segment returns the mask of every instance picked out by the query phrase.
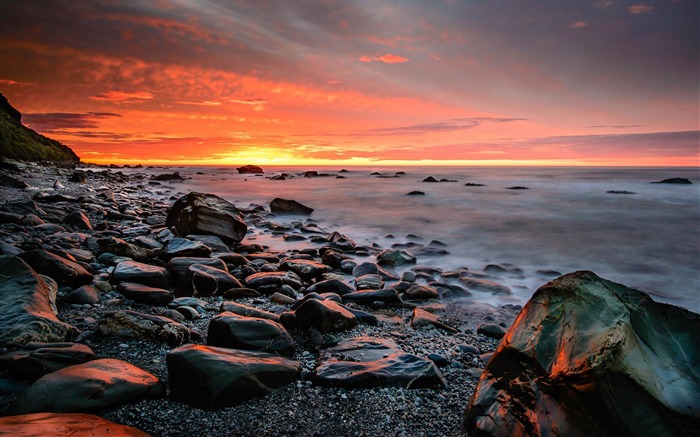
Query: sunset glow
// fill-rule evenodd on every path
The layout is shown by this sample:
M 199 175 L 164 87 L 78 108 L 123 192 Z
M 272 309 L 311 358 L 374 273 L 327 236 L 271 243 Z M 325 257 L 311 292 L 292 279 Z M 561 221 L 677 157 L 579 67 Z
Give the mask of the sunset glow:
M 249 1 L 180 0 L 176 1 L 8 1 L 1 2 L 0 90 L 22 114 L 24 124 L 71 147 L 84 161 L 97 163 L 235 165 L 573 165 L 700 166 L 699 4 L 695 1 L 661 2 L 585 1 L 531 2 Z

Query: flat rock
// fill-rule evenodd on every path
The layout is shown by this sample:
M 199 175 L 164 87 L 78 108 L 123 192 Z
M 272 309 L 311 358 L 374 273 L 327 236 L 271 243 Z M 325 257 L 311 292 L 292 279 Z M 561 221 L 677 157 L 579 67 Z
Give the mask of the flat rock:
M 186 403 L 197 408 L 208 410 L 215 410 L 235 405 L 246 400 L 264 395 L 274 389 L 288 384 L 298 379 L 301 366 L 299 362 L 268 353 L 239 350 L 191 344 L 172 350 L 167 356 L 168 377 L 171 399 Z
M 198 234 L 215 235 L 221 238 L 224 242 L 236 244 L 244 238 L 247 231 L 247 227 L 243 220 L 240 212 L 234 204 L 212 194 L 192 192 L 179 198 L 168 212 L 166 220 L 166 226 L 175 228 L 178 235 Z
M 179 296 L 194 296 L 192 295 L 203 296 L 220 295 L 228 290 L 242 287 L 241 283 L 233 276 L 226 271 L 200 264 L 194 264 L 189 266 L 185 274 L 177 286 L 176 293 Z
M 270 285 L 280 287 L 283 285 L 288 285 L 295 289 L 301 288 L 303 284 L 301 279 L 296 273 L 289 271 L 285 272 L 264 272 L 256 273 L 245 278 L 245 282 L 250 288 L 257 289 L 261 287 Z
M 133 282 L 153 287 L 166 289 L 170 288 L 172 282 L 170 272 L 165 268 L 142 263 L 134 261 L 125 261 L 118 263 L 113 272 L 111 280 L 116 283 L 123 282 Z
M 228 271 L 227 265 L 222 259 L 218 258 L 192 257 L 174 257 L 168 262 L 167 267 L 174 275 L 178 279 L 184 276 L 190 266 L 194 264 L 198 264 L 216 268 L 224 271 Z
M 229 312 L 243 316 L 267 319 L 275 322 L 279 322 L 279 315 L 263 310 L 253 307 L 233 302 L 223 302 L 220 307 L 220 312 Z
M 82 265 L 44 250 L 32 250 L 19 255 L 32 269 L 38 273 L 49 276 L 59 284 L 65 284 L 74 287 L 79 287 L 91 283 L 93 279 L 93 275 L 86 270 Z
M 55 310 L 56 288 L 50 286 L 45 279 L 34 271 L 28 264 L 18 257 L 0 259 L 0 345 L 13 344 L 25 344 L 29 342 L 64 342 L 72 339 L 80 333 L 79 329 L 61 321 L 56 317 Z
M 395 289 L 388 288 L 390 289 L 368 290 L 361 290 L 343 295 L 343 300 L 347 302 L 355 302 L 361 304 L 370 304 L 374 302 L 381 302 L 389 304 L 398 304 L 402 303 L 399 295 Z
M 202 257 L 207 258 L 211 254 L 212 250 L 207 246 L 200 242 L 182 238 L 175 237 L 168 241 L 168 242 L 162 250 L 160 255 L 162 259 L 169 260 L 176 257 Z
M 403 250 L 387 249 L 377 254 L 376 258 L 379 265 L 388 266 L 398 266 L 410 264 L 414 264 L 417 262 L 416 257 L 409 253 Z
M 16 377 L 30 380 L 34 380 L 44 375 L 66 367 L 87 362 L 97 358 L 92 349 L 86 345 L 77 343 L 46 343 L 32 342 L 25 345 L 20 349 L 12 350 L 0 355 L 0 369 Z
M 473 291 L 477 291 L 488 292 L 494 294 L 501 294 L 508 295 L 512 293 L 511 289 L 504 285 L 497 282 L 485 279 L 462 276 L 459 280 L 469 289 Z
M 97 436 L 132 437 L 150 437 L 150 435 L 135 428 L 115 423 L 92 414 L 70 413 L 36 413 L 4 417 L 0 417 L 0 430 L 5 434 L 17 437 L 43 436 L 62 437 Z
M 306 289 L 305 294 L 314 292 L 321 293 L 335 293 L 341 296 L 355 291 L 355 289 L 348 284 L 338 279 L 327 279 L 329 280 L 320 281 L 310 286 Z
M 125 311 L 105 312 L 99 322 L 97 333 L 104 336 L 131 338 L 141 339 L 145 338 L 158 341 L 164 341 L 171 345 L 180 345 L 200 338 L 199 334 L 190 330 L 183 325 L 168 318 L 154 315 L 141 313 L 133 311 L 123 310 Z
M 275 198 L 270 203 L 270 207 L 272 212 L 278 214 L 287 214 L 310 215 L 315 209 L 306 206 L 294 200 L 289 199 Z
M 446 383 L 440 371 L 433 362 L 404 352 L 391 340 L 366 337 L 360 337 L 343 340 L 336 345 L 323 351 L 313 379 L 319 385 L 348 388 L 396 387 L 413 388 L 444 387 Z
M 174 296 L 169 290 L 149 286 L 132 282 L 122 282 L 117 285 L 118 291 L 128 298 L 136 302 L 148 305 L 164 306 L 173 300 Z
M 354 328 L 358 323 L 357 318 L 348 310 L 336 302 L 328 300 L 309 299 L 298 307 L 295 311 L 297 321 L 301 326 L 314 327 L 323 333 L 343 331 Z
M 506 334 L 481 377 L 464 417 L 464 429 L 471 435 L 509 436 L 518 435 L 584 436 L 591 435 L 639 435 L 670 436 L 695 435 L 700 427 L 700 378 L 697 371 L 700 360 L 700 315 L 675 306 L 655 302 L 644 293 L 598 277 L 591 272 L 580 271 L 565 275 L 546 284 L 537 290 Z
M 678 177 L 674 177 L 676 178 L 670 178 L 659 181 L 653 182 L 651 183 L 660 184 L 692 184 L 692 183 L 689 179 Z
M 419 308 L 415 308 L 412 314 L 411 321 L 410 323 L 412 327 L 429 326 L 434 326 L 452 333 L 460 332 L 458 330 L 450 326 L 439 320 L 439 319 L 436 315 L 424 310 Z
M 439 292 L 434 288 L 428 285 L 418 284 L 412 284 L 405 292 L 405 294 L 408 299 L 418 300 L 427 299 L 435 299 L 439 297 Z
M 319 278 L 325 273 L 329 272 L 332 270 L 330 266 L 314 261 L 301 259 L 287 258 L 280 263 L 280 269 L 292 271 L 298 275 L 301 279 L 308 280 Z
M 268 319 L 244 316 L 229 312 L 223 312 L 212 319 L 208 328 L 207 345 L 230 348 L 262 351 L 290 356 L 294 356 L 295 346 L 294 341 L 285 328 L 280 324 Z
M 61 369 L 46 375 L 37 380 L 21 393 L 9 408 L 8 413 L 13 415 L 43 412 L 93 412 L 150 396 L 158 396 L 164 394 L 164 388 L 155 376 L 124 361 L 113 359 L 99 359 Z

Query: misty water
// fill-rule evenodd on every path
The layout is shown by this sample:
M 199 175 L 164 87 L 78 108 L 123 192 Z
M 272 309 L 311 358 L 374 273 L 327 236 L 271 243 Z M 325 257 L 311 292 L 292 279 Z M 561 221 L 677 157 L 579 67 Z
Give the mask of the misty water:
M 376 243 L 384 247 L 411 241 L 424 244 L 437 240 L 446 244 L 449 256 L 419 257 L 418 264 L 452 270 L 465 268 L 480 272 L 488 264 L 512 265 L 524 270 L 522 275 L 502 275 L 492 278 L 512 288 L 513 296 L 497 296 L 477 291 L 472 299 L 497 305 L 507 303 L 524 304 L 537 288 L 553 277 L 539 271 L 552 270 L 564 273 L 577 270 L 591 270 L 600 276 L 649 293 L 657 300 L 679 305 L 700 313 L 700 170 L 696 168 L 477 168 L 431 167 L 379 168 L 349 168 L 349 172 L 337 173 L 341 168 L 265 168 L 265 176 L 239 175 L 234 168 L 191 167 L 175 169 L 190 179 L 177 186 L 181 192 L 196 191 L 217 194 L 244 208 L 252 204 L 268 205 L 274 197 L 293 199 L 315 209 L 311 217 L 327 231 L 337 230 L 362 245 Z M 259 233 L 247 236 L 247 241 L 263 243 L 280 250 L 306 247 L 310 242 L 286 243 L 281 237 Z M 695 182 L 691 185 L 650 184 L 670 177 L 685 177 Z M 305 178 L 299 174 L 307 170 L 329 173 L 331 177 Z M 421 182 L 427 176 L 458 181 L 434 183 Z M 407 173 L 397 178 L 380 178 L 369 174 L 377 171 L 390 177 L 400 171 Z M 282 181 L 268 179 L 283 172 L 295 176 Z M 301 217 L 276 217 L 274 221 L 286 223 Z M 425 192 L 424 196 L 407 196 L 413 190 Z M 610 190 L 627 191 L 634 194 L 609 194 Z M 508 190 L 513 186 L 525 186 L 528 190 Z M 464 186 L 468 182 L 486 186 Z

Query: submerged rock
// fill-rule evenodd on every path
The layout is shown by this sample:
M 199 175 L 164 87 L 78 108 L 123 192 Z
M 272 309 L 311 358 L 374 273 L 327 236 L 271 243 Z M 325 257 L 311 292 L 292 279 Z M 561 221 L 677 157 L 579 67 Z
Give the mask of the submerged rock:
M 278 198 L 274 198 L 270 203 L 270 208 L 273 213 L 284 214 L 289 214 L 310 215 L 315 209 L 306 206 L 294 200 Z
M 660 184 L 691 184 L 693 183 L 689 180 L 685 178 L 676 177 L 674 178 L 670 178 L 659 181 L 653 182 L 651 183 Z
M 565 275 L 541 287 L 525 306 L 492 358 L 481 378 L 464 417 L 464 429 L 471 435 L 507 436 L 522 435 L 584 436 L 589 435 L 638 435 L 671 436 L 694 435 L 700 427 L 700 377 L 697 371 L 700 361 L 700 315 L 675 306 L 654 302 L 647 294 L 601 278 L 590 272 L 580 271 Z

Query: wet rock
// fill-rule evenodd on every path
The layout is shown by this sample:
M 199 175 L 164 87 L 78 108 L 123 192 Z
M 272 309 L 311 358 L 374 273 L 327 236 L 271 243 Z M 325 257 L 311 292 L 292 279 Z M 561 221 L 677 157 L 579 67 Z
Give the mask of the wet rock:
M 283 270 L 287 270 L 292 271 L 298 275 L 301 279 L 306 280 L 316 279 L 322 277 L 323 274 L 332 271 L 330 266 L 309 260 L 286 258 L 281 262 L 280 267 Z
M 298 307 L 295 311 L 296 318 L 300 326 L 313 327 L 323 333 L 343 331 L 351 329 L 357 325 L 357 318 L 349 311 L 341 305 L 333 301 L 325 300 L 309 299 Z
M 171 173 L 166 173 L 152 176 L 151 179 L 159 181 L 181 181 L 186 180 L 180 175 L 178 171 Z
M 475 183 L 465 183 L 465 186 L 473 187 L 477 187 L 486 186 L 485 184 Z
M 260 167 L 255 165 L 244 165 L 246 166 L 238 167 L 237 170 L 239 174 L 264 174 L 264 170 Z
M 29 342 L 62 342 L 71 340 L 81 332 L 76 328 L 57 319 L 55 312 L 56 288 L 52 288 L 43 277 L 38 274 L 26 263 L 19 257 L 0 259 L 0 345 L 15 344 L 25 344 Z
M 253 307 L 245 305 L 232 302 L 223 302 L 220 307 L 220 312 L 230 312 L 242 316 L 260 318 L 273 321 L 278 323 L 280 319 L 279 315 L 263 310 Z
M 437 290 L 431 286 L 419 284 L 412 284 L 405 292 L 405 294 L 408 299 L 434 299 L 439 297 L 439 294 Z
M 523 186 L 511 186 L 513 187 L 508 187 L 505 189 L 514 190 L 527 190 L 530 188 Z
M 0 173 L 0 187 L 16 188 L 21 189 L 29 188 L 29 184 L 25 181 L 11 176 L 4 173 Z
M 340 249 L 341 251 L 354 249 L 356 247 L 356 243 L 353 240 L 338 232 L 331 232 L 326 239 L 326 240 L 332 248 Z
M 436 327 L 452 333 L 456 333 L 460 331 L 450 326 L 439 320 L 437 316 L 427 311 L 423 310 L 419 308 L 415 308 L 412 315 L 410 323 L 412 327 L 429 326 L 434 326 Z
M 174 227 L 177 233 L 182 236 L 190 234 L 204 234 L 215 235 L 221 238 L 224 242 L 236 244 L 244 238 L 248 228 L 243 221 L 241 214 L 235 205 L 215 195 L 203 193 L 190 192 L 190 193 L 178 199 L 167 214 L 166 223 L 167 227 Z
M 469 290 L 476 291 L 489 292 L 493 294 L 511 294 L 511 289 L 504 285 L 497 283 L 497 282 L 479 278 L 475 278 L 466 276 L 461 276 L 460 280 Z
M 213 410 L 235 405 L 246 400 L 263 395 L 274 389 L 288 384 L 298 379 L 300 368 L 299 362 L 268 353 L 239 350 L 190 344 L 173 350 L 167 356 L 167 361 L 171 399 L 189 404 L 197 408 Z
M 156 252 L 150 249 L 138 246 L 119 239 L 114 239 L 111 243 L 101 246 L 97 252 L 99 254 L 109 253 L 115 255 L 132 259 L 139 262 L 150 262 L 154 257 Z
M 397 280 L 400 278 L 398 276 L 373 263 L 369 262 L 364 262 L 354 267 L 352 272 L 353 276 L 358 277 L 369 274 L 376 274 L 381 276 L 385 280 Z
M 68 180 L 69 182 L 78 183 L 84 184 L 87 183 L 87 176 L 85 172 L 81 171 L 74 171 Z
M 262 294 L 255 290 L 250 288 L 243 287 L 239 288 L 234 288 L 224 291 L 222 295 L 225 299 L 234 299 L 249 298 L 253 298 L 262 296 Z
M 280 287 L 285 284 L 290 286 L 295 289 L 298 289 L 302 287 L 302 281 L 296 273 L 289 271 L 285 272 L 264 272 L 256 273 L 245 278 L 245 283 L 250 287 L 257 290 L 262 287 L 269 286 Z
M 149 396 L 158 396 L 164 394 L 164 388 L 155 376 L 126 362 L 114 359 L 99 359 L 61 369 L 41 377 L 20 394 L 16 400 L 9 408 L 8 413 L 13 415 L 43 412 L 92 412 Z
M 216 268 L 198 264 L 192 264 L 188 269 L 186 273 L 180 281 L 175 292 L 177 296 L 189 296 L 196 295 L 201 296 L 220 295 L 230 289 L 242 287 L 241 283 L 233 276 L 227 272 Z
M 357 290 L 378 290 L 382 288 L 384 284 L 383 280 L 381 276 L 376 274 L 367 274 L 356 278 L 356 286 Z
M 685 178 L 675 177 L 676 178 L 670 178 L 659 181 L 653 182 L 650 183 L 661 184 L 691 184 L 693 183 L 689 180 Z
M 143 339 L 148 339 L 167 342 L 170 346 L 175 346 L 190 342 L 200 338 L 199 334 L 190 330 L 185 326 L 170 319 L 164 317 L 131 311 L 105 312 L 99 322 L 97 332 L 104 336 Z
M 381 252 L 376 256 L 378 264 L 384 266 L 398 266 L 417 263 L 416 257 L 405 251 L 399 250 L 388 249 Z
M 212 252 L 210 248 L 199 242 L 181 238 L 172 238 L 166 245 L 162 251 L 160 257 L 166 260 L 169 260 L 176 257 L 208 257 Z
M 348 388 L 396 387 L 413 388 L 444 387 L 446 383 L 440 371 L 432 361 L 423 359 L 411 354 L 404 353 L 392 340 L 366 337 L 359 337 L 341 341 L 335 346 L 323 351 L 313 379 L 319 385 Z
M 440 182 L 437 179 L 432 176 L 429 176 L 425 178 L 422 182 L 431 182 L 435 183 Z
M 684 309 L 655 302 L 646 294 L 600 278 L 591 272 L 580 271 L 562 276 L 538 289 L 505 336 L 481 378 L 464 417 L 465 430 L 471 435 L 645 435 L 666 436 L 693 435 L 698 430 L 700 405 L 700 380 L 697 375 L 697 346 L 700 342 L 700 316 Z
M 635 192 L 632 192 L 624 190 L 609 190 L 605 192 L 608 194 L 623 194 L 627 195 L 636 194 Z
M 167 267 L 174 275 L 178 279 L 184 276 L 191 265 L 198 264 L 215 268 L 224 271 L 228 271 L 226 263 L 222 259 L 218 258 L 188 257 L 175 257 L 168 262 Z
M 425 193 L 421 191 L 417 191 L 417 190 L 415 191 L 411 191 L 406 195 L 413 196 L 425 195 Z
M 47 374 L 63 368 L 96 359 L 96 355 L 90 347 L 77 343 L 53 343 L 31 342 L 16 350 L 12 350 L 0 355 L 0 369 L 16 377 L 31 380 L 35 380 Z
M 115 268 L 112 275 L 112 282 L 118 283 L 121 282 L 133 282 L 158 288 L 169 289 L 172 281 L 170 273 L 166 268 L 141 263 L 133 261 L 121 261 Z
M 19 436 L 106 436 L 133 437 L 149 437 L 149 434 L 132 427 L 118 424 L 95 415 L 75 413 L 37 413 L 31 414 L 0 417 L 0 427 L 6 435 Z
M 93 275 L 86 270 L 82 265 L 44 250 L 33 250 L 19 255 L 32 269 L 38 273 L 48 276 L 55 280 L 60 285 L 68 285 L 72 287 L 79 287 L 93 282 Z
M 238 349 L 262 351 L 284 355 L 293 356 L 295 349 L 294 341 L 285 328 L 280 324 L 269 319 L 241 316 L 231 312 L 223 312 L 212 319 L 208 327 L 207 340 L 207 345 Z
M 220 252 L 225 253 L 230 251 L 229 247 L 225 244 L 221 238 L 215 235 L 188 235 L 187 238 L 203 244 L 209 248 L 213 252 Z
M 117 285 L 118 291 L 128 298 L 135 302 L 148 305 L 165 306 L 175 298 L 169 290 L 149 286 L 132 282 L 122 282 Z
M 92 230 L 93 228 L 92 224 L 88 218 L 83 212 L 79 211 L 73 211 L 66 216 L 62 222 L 66 224 L 82 230 Z
M 100 298 L 98 293 L 96 289 L 91 285 L 84 285 L 70 292 L 62 301 L 66 303 L 77 304 L 94 304 L 99 302 Z
M 315 210 L 294 200 L 278 198 L 274 198 L 270 203 L 270 208 L 273 213 L 280 214 L 290 214 L 309 215 Z
M 323 293 L 335 293 L 341 296 L 355 291 L 356 290 L 346 283 L 338 279 L 327 279 L 329 280 L 320 281 L 310 286 L 306 289 L 305 294 L 315 292 L 320 294 Z
M 502 327 L 496 324 L 482 324 L 477 327 L 477 334 L 481 334 L 492 338 L 500 340 L 506 334 L 506 330 Z
M 343 295 L 343 300 L 346 302 L 354 302 L 367 305 L 376 302 L 381 302 L 389 304 L 400 304 L 402 302 L 396 290 L 388 288 L 390 289 L 368 290 L 357 291 Z

